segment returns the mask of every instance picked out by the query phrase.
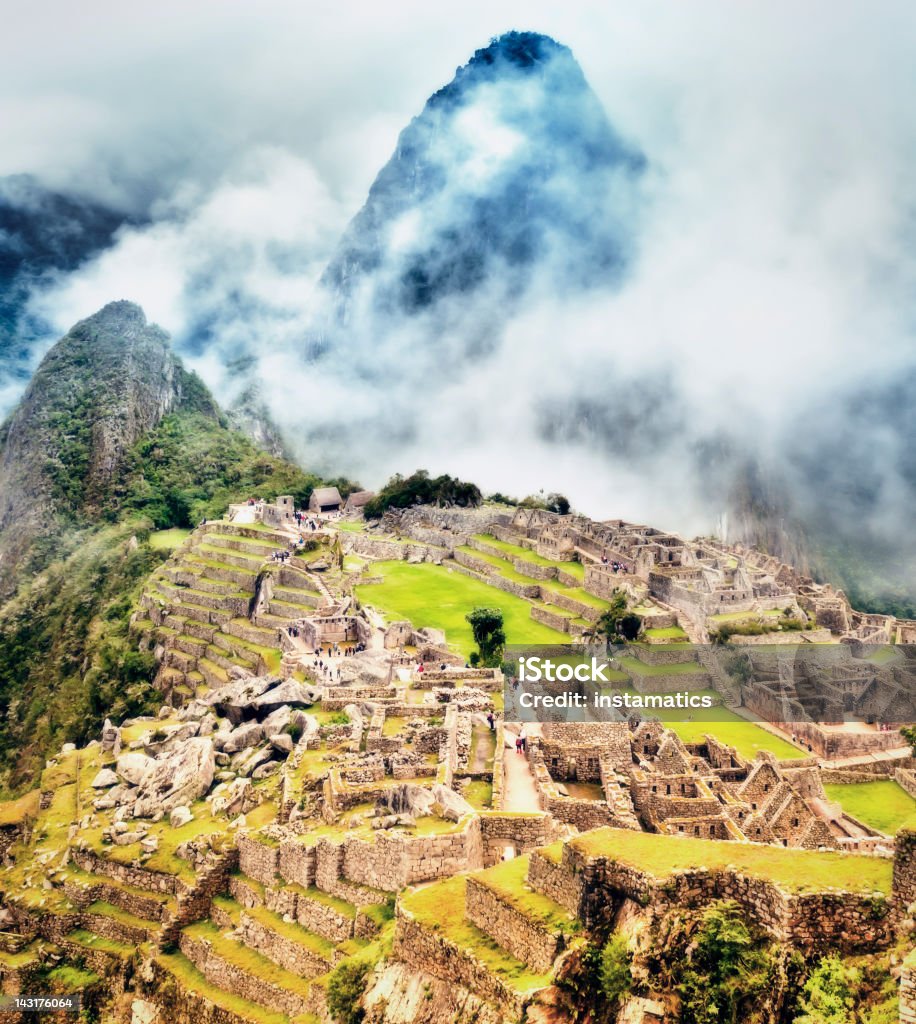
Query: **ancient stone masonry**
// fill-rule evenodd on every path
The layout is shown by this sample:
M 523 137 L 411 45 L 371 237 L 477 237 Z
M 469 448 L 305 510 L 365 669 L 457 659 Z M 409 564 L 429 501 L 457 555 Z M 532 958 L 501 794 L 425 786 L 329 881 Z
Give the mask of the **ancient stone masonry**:
M 675 912 L 697 912 L 720 899 L 736 899 L 754 925 L 810 957 L 832 947 L 851 953 L 886 948 L 905 928 L 916 893 L 916 842 L 910 832 L 885 837 L 830 801 L 824 783 L 893 780 L 914 794 L 914 763 L 896 734 L 870 724 L 901 712 L 915 662 L 899 651 L 874 660 L 862 639 L 894 632 L 886 621 L 852 611 L 842 597 L 755 553 L 708 541 L 689 542 L 646 526 L 491 505 L 476 510 L 412 509 L 337 531 L 336 510 L 318 509 L 302 543 L 293 499 L 233 507 L 230 519 L 200 526 L 151 578 L 131 627 L 134 637 L 159 659 L 160 714 L 105 725 L 98 740 L 79 750 L 69 745 L 49 762 L 26 819 L 1 831 L 0 978 L 6 988 L 29 984 L 31 965 L 78 964 L 99 974 L 109 992 L 136 995 L 136 1024 L 193 1018 L 206 1024 L 251 1024 L 272 1013 L 330 1024 L 326 996 L 329 974 L 353 955 L 371 962 L 372 1024 L 384 1024 L 386 999 L 422 1018 L 425 1006 L 462 1005 L 481 1024 L 563 1019 L 565 991 L 552 985 L 585 947 L 627 919 L 650 931 Z M 646 640 L 613 655 L 619 678 L 635 693 L 716 688 L 742 714 L 750 708 L 796 741 L 799 757 L 782 761 L 763 751 L 750 761 L 714 734 L 687 742 L 653 718 L 531 724 L 523 750 L 514 751 L 515 724 L 504 720 L 501 670 L 469 667 L 440 629 L 385 619 L 366 601 L 374 558 L 435 561 L 530 601 L 530 615 L 569 636 L 587 636 L 620 592 L 642 620 Z M 689 641 L 721 628 L 723 610 L 758 621 L 798 623 L 784 635 L 816 637 L 829 618 L 843 640 L 816 687 L 805 656 L 750 646 L 740 680 Z M 781 857 L 840 857 L 852 850 L 875 887 L 794 885 Z M 901 979 L 901 1014 L 913 1009 L 911 964 Z M 633 838 L 653 843 L 651 858 L 626 854 Z M 676 850 L 710 850 L 685 860 Z M 360 556 L 342 565 L 341 549 Z

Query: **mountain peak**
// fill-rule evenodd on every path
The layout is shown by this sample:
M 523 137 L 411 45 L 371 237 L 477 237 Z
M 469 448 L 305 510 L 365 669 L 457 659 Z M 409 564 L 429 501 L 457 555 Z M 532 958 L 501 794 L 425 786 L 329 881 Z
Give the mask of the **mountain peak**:
M 0 434 L 0 594 L 8 584 L 35 537 L 54 531 L 59 515 L 95 517 L 118 478 L 131 447 L 169 413 L 188 406 L 218 417 L 218 409 L 201 382 L 185 371 L 172 351 L 168 335 L 159 326 L 148 324 L 141 306 L 124 300 L 113 302 L 77 324 L 49 350 L 36 371 L 19 404 Z
M 401 133 L 394 154 L 376 177 L 363 209 L 355 216 L 322 278 L 327 302 L 310 341 L 313 355 L 365 336 L 380 346 L 399 318 L 446 308 L 446 300 L 461 296 L 461 308 L 449 302 L 452 324 L 437 324 L 433 333 L 441 336 L 447 326 L 466 336 L 469 350 L 479 351 L 479 338 L 494 336 L 490 313 L 518 301 L 539 268 L 563 291 L 615 281 L 625 264 L 630 244 L 625 225 L 632 203 L 626 189 L 646 165 L 642 155 L 618 137 L 569 48 L 541 33 L 511 31 L 494 39 L 457 70 L 452 80 L 430 97 L 420 112 Z M 468 301 L 476 291 L 488 297 L 483 311 Z

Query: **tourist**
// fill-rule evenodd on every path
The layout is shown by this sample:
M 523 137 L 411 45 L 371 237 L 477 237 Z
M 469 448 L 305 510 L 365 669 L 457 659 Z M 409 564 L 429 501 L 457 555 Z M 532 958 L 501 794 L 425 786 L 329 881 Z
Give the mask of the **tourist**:
M 490 730 L 494 732 L 495 726 L 495 719 L 494 715 L 492 711 L 487 713 L 487 719 Z
M 521 744 L 522 751 L 525 752 L 527 751 L 527 735 L 523 727 L 519 734 L 519 740 Z
M 522 753 L 522 740 L 521 736 L 517 736 L 515 740 L 516 752 L 520 754 Z

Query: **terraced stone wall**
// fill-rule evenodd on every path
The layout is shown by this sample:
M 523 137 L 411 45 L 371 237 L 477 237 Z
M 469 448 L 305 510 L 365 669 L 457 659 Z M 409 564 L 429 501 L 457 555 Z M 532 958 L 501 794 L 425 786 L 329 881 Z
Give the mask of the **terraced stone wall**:
M 397 913 L 395 934 L 392 952 L 393 958 L 440 978 L 469 989 L 486 1001 L 502 1008 L 509 1019 L 521 1019 L 525 1006 L 525 998 L 504 983 L 469 952 L 459 947 L 444 937 L 418 924 L 408 912 L 399 906 Z
M 548 972 L 563 948 L 562 936 L 540 927 L 529 918 L 502 900 L 487 885 L 470 875 L 467 882 L 465 905 L 465 916 L 473 924 L 495 940 L 503 949 L 539 973 Z

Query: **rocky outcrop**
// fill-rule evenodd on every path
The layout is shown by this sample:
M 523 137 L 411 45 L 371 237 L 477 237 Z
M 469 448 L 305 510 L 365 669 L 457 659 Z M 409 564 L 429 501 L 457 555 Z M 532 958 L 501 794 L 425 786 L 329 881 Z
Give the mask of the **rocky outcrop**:
M 216 407 L 200 383 L 186 372 L 171 351 L 168 336 L 157 326 L 148 324 L 141 308 L 132 303 L 119 300 L 75 325 L 44 357 L 20 403 L 0 435 L 0 596 L 12 590 L 16 572 L 36 537 L 54 532 L 58 525 L 57 515 L 78 511 L 92 515 L 102 510 L 124 466 L 129 449 L 168 413 L 191 403 L 217 417 Z
M 155 767 L 143 777 L 138 789 L 134 813 L 135 817 L 151 817 L 159 812 L 166 812 L 180 805 L 189 805 L 207 793 L 213 780 L 215 770 L 214 747 L 210 738 L 192 738 L 156 763 Z

